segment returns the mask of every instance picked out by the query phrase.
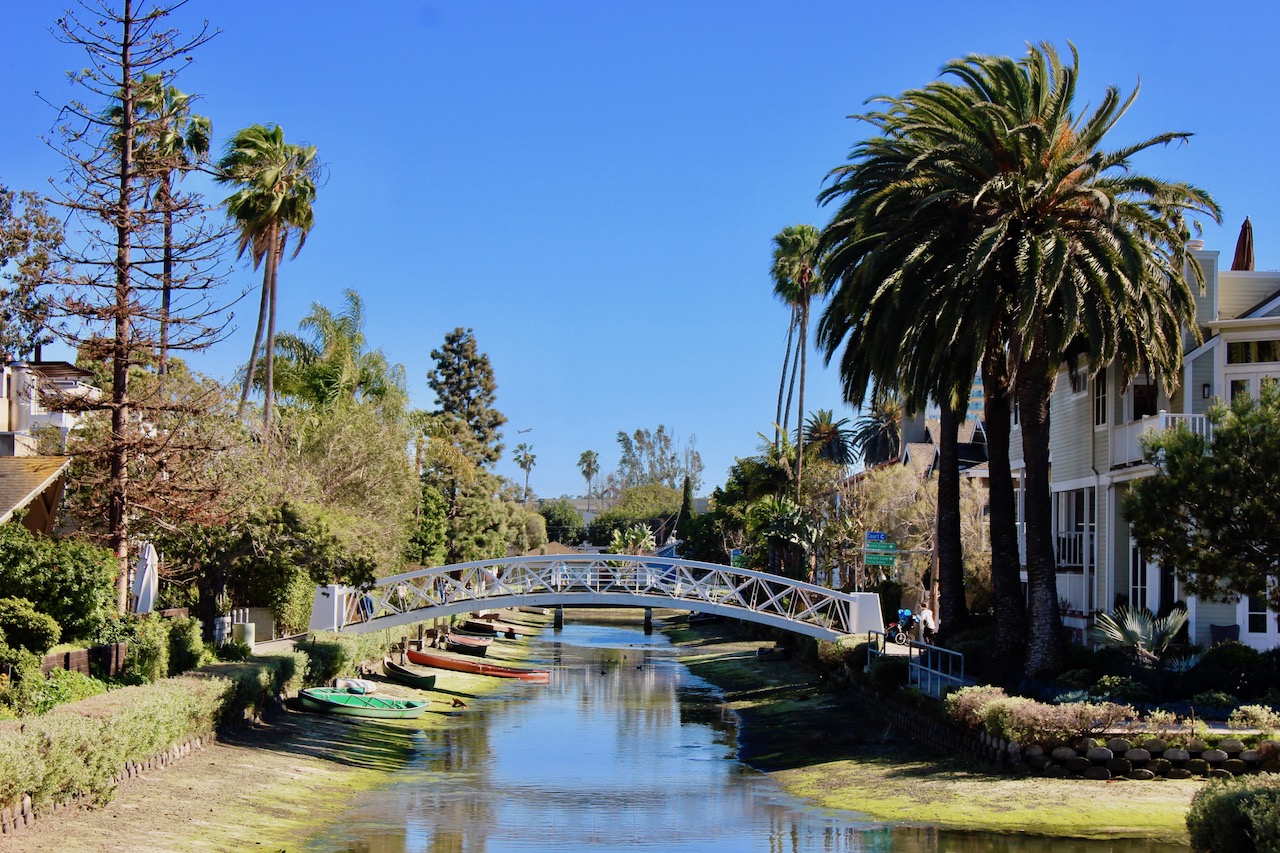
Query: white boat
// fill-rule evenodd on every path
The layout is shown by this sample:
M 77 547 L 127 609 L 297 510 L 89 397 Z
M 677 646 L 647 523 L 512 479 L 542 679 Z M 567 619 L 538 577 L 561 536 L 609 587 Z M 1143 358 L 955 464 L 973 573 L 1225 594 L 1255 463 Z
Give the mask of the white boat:
M 520 612 L 544 616 L 549 614 L 549 609 L 547 608 L 534 606 L 520 606 L 515 609 Z
M 333 687 L 355 694 L 371 694 L 376 692 L 377 686 L 376 682 L 367 679 L 355 678 L 335 678 Z

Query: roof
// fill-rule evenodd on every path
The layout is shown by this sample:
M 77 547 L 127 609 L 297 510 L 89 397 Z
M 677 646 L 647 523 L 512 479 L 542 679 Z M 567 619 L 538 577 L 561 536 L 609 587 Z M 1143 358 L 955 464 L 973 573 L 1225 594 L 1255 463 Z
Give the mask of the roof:
M 926 442 L 920 443 L 908 443 L 904 455 L 904 464 L 911 466 L 917 475 L 925 476 L 932 470 L 937 450 L 934 444 Z
M 51 380 L 75 380 L 89 383 L 95 376 L 92 372 L 65 361 L 34 361 L 24 363 L 27 368 Z
M 972 418 L 964 418 L 959 421 L 957 432 L 957 444 L 968 444 L 973 442 L 978 431 L 978 422 Z M 941 423 L 939 419 L 928 418 L 925 422 L 926 431 L 934 444 L 940 445 L 941 431 Z
M 0 523 L 10 520 L 15 511 L 31 506 L 31 516 L 40 515 L 40 519 L 30 519 L 47 532 L 56 505 L 61 497 L 61 488 L 56 489 L 56 494 L 44 496 L 45 492 L 55 485 L 70 464 L 70 457 L 0 457 Z
M 571 555 L 583 553 L 580 550 L 563 544 L 558 542 L 553 541 L 527 552 L 525 556 L 564 555 Z

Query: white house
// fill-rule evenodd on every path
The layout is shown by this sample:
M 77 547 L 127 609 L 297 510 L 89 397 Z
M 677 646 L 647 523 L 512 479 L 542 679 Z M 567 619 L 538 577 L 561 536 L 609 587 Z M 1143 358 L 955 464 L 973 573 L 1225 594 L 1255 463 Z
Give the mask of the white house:
M 1051 402 L 1051 464 L 1059 595 L 1067 605 L 1063 620 L 1081 641 L 1092 614 L 1126 602 L 1158 612 L 1176 601 L 1186 601 L 1194 643 L 1208 644 L 1214 626 L 1238 626 L 1240 640 L 1260 650 L 1280 645 L 1280 624 L 1259 600 L 1199 601 L 1182 593 L 1172 572 L 1149 560 L 1134 543 L 1119 504 L 1132 482 L 1155 472 L 1142 458 L 1140 438 L 1144 433 L 1183 424 L 1196 431 L 1207 431 L 1206 411 L 1214 398 L 1256 391 L 1263 377 L 1280 376 L 1280 272 L 1221 270 L 1218 251 L 1205 251 L 1197 242 L 1191 247 L 1205 274 L 1205 291 L 1195 302 L 1203 343 L 1197 346 L 1189 329 L 1185 337 L 1185 367 L 1171 396 L 1154 377 L 1141 375 L 1123 386 L 1115 366 L 1090 377 L 1082 359 L 1063 366 Z M 1022 467 L 1020 434 L 1015 424 L 1011 443 L 1015 476 Z

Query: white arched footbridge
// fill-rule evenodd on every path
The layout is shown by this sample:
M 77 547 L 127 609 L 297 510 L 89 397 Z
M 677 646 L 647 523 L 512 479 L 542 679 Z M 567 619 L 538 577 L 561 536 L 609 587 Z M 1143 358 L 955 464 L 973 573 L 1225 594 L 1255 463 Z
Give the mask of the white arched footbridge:
M 676 608 L 725 616 L 768 625 L 827 640 L 883 628 L 878 596 L 873 593 L 845 593 L 767 573 L 673 558 L 595 554 L 560 556 L 525 556 L 422 569 L 381 579 L 368 589 L 333 585 L 317 589 L 309 629 L 361 633 L 484 609 L 521 606 L 596 605 Z

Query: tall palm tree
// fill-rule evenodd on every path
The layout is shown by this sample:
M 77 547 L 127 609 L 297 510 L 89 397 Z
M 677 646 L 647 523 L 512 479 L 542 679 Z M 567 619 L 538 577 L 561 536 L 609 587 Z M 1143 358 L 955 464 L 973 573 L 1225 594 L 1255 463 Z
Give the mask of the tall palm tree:
M 853 451 L 862 459 L 865 466 L 870 467 L 887 462 L 899 456 L 901 452 L 902 423 L 903 415 L 901 399 L 896 393 L 878 388 L 872 392 L 870 407 L 854 422 L 851 443 Z M 846 386 L 846 400 L 850 396 Z M 824 338 L 820 330 L 820 341 Z
M 599 461 L 598 454 L 592 450 L 585 450 L 580 455 L 577 465 L 587 484 L 587 493 L 588 511 L 590 511 L 592 490 L 592 484 L 595 478 L 599 473 Z
M 532 446 L 526 443 L 520 443 L 514 448 L 513 459 L 518 467 L 524 471 L 525 475 L 524 502 L 527 503 L 530 497 L 529 486 L 529 481 L 530 473 L 536 462 L 536 455 L 532 453 Z
M 282 127 L 256 124 L 238 131 L 218 165 L 218 182 L 239 186 L 224 202 L 228 215 L 241 230 L 238 245 L 239 256 L 249 251 L 255 269 L 262 264 L 264 272 L 258 324 L 247 368 L 238 411 L 242 413 L 254 378 L 259 347 L 263 344 L 263 331 L 265 325 L 264 429 L 270 428 L 274 395 L 274 370 L 276 295 L 279 265 L 291 236 L 297 235 L 292 257 L 297 257 L 314 222 L 313 210 L 319 166 L 315 147 L 285 143 Z
M 807 332 L 810 304 L 813 297 L 822 295 L 826 287 L 818 270 L 819 230 L 811 225 L 801 224 L 786 227 L 775 236 L 771 277 L 774 283 L 774 292 L 792 307 L 792 324 L 799 332 L 796 347 L 799 370 L 796 491 L 798 501 L 801 495 L 803 471 L 804 431 L 801 421 L 804 410 L 807 358 Z M 782 417 L 782 432 L 786 433 L 790 403 L 788 399 L 788 406 Z M 784 360 L 784 377 L 787 366 Z M 790 333 L 788 340 L 790 354 Z
M 154 189 L 150 192 L 149 205 L 161 212 L 163 223 L 161 316 L 159 330 L 158 374 L 167 375 L 174 260 L 174 241 L 175 185 L 187 172 L 195 170 L 208 161 L 212 134 L 210 118 L 191 113 L 195 97 L 165 83 L 165 76 L 157 74 L 142 74 L 135 83 L 133 101 L 135 118 L 134 158 L 140 172 L 150 176 Z M 118 123 L 122 106 L 117 104 L 108 109 L 108 121 Z
M 1116 361 L 1126 377 L 1149 365 L 1171 381 L 1181 362 L 1182 327 L 1195 312 L 1191 281 L 1202 282 L 1202 273 L 1186 250 L 1190 214 L 1218 219 L 1218 208 L 1206 193 L 1185 183 L 1162 181 L 1133 172 L 1131 158 L 1148 148 L 1188 139 L 1187 133 L 1166 133 L 1108 152 L 1101 141 L 1133 103 L 1137 90 L 1125 98 L 1112 86 L 1087 117 L 1072 112 L 1079 61 L 1074 49 L 1067 65 L 1048 44 L 1032 47 L 1024 58 L 973 56 L 945 65 L 944 79 L 884 101 L 886 107 L 862 116 L 878 133 L 854 147 L 849 164 L 833 171 L 819 200 L 841 204 L 823 235 L 823 269 L 839 283 L 839 293 L 823 319 L 829 356 L 847 338 L 846 356 L 863 345 L 869 310 L 888 322 L 900 310 L 940 334 L 901 341 L 919 377 L 934 369 L 983 368 L 991 455 L 1007 454 L 1010 402 L 1020 405 L 1025 473 L 1025 515 L 1031 618 L 1026 666 L 1030 673 L 1055 668 L 1062 651 L 1052 527 L 1048 459 L 1049 399 L 1060 364 L 1069 348 L 1086 354 L 1092 372 Z M 1013 510 L 1012 485 L 992 466 L 993 549 L 1008 549 L 1007 536 L 996 537 L 996 516 Z M 998 556 L 1007 570 L 1008 551 Z

